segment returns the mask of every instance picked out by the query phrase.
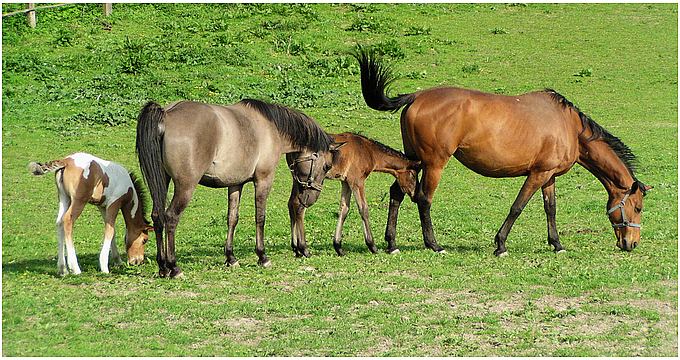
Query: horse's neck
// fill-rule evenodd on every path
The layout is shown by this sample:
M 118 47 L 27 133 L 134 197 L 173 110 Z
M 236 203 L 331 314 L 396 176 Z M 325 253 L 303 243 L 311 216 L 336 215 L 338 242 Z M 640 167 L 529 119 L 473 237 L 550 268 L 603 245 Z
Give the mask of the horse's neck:
M 373 154 L 374 164 L 374 171 L 392 174 L 395 175 L 398 170 L 404 170 L 408 168 L 410 161 L 402 157 L 398 156 L 379 150 Z
M 581 142 L 580 154 L 578 163 L 591 172 L 603 185 L 609 194 L 625 191 L 630 189 L 635 180 L 624 163 L 610 147 L 604 141 L 598 140 L 594 140 L 586 143 Z
M 129 201 L 121 206 L 121 210 L 125 223 L 127 231 L 139 230 L 145 227 L 144 215 L 142 209 L 142 200 L 136 190 L 133 190 L 133 194 Z

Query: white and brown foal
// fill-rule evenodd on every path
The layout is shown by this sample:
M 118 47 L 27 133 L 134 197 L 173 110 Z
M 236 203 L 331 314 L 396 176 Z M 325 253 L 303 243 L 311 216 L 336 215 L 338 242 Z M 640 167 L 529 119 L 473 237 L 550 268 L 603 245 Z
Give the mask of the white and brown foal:
M 148 231 L 154 229 L 145 218 L 143 195 L 140 185 L 136 178 L 121 165 L 84 153 L 76 153 L 64 158 L 44 163 L 30 162 L 29 169 L 33 175 L 42 175 L 48 172 L 55 172 L 55 178 L 58 191 L 59 207 L 56 221 L 58 242 L 58 275 L 64 275 L 69 271 L 74 274 L 81 274 L 72 238 L 73 225 L 82 212 L 87 203 L 95 205 L 100 209 L 105 224 L 103 244 L 99 258 L 101 272 L 108 273 L 109 252 L 117 264 L 122 262 L 115 243 L 115 223 L 119 210 L 122 212 L 126 227 L 125 243 L 129 264 L 138 265 L 144 261 L 144 248 L 148 238 Z

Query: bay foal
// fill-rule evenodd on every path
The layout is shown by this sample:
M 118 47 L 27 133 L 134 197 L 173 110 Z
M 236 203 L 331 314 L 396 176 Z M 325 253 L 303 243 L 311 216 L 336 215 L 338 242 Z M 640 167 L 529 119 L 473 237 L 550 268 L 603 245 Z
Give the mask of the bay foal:
M 69 272 L 77 275 L 81 273 L 78 263 L 72 236 L 74 223 L 82 212 L 86 204 L 93 204 L 99 208 L 105 224 L 103 244 L 99 258 L 101 272 L 109 273 L 108 260 L 110 251 L 115 262 L 120 264 L 121 260 L 115 241 L 115 222 L 119 211 L 122 212 L 126 227 L 125 243 L 129 264 L 138 265 L 144 261 L 144 248 L 148 238 L 148 231 L 154 229 L 145 218 L 143 195 L 139 181 L 121 165 L 84 153 L 76 153 L 61 159 L 42 163 L 30 162 L 29 169 L 33 175 L 42 175 L 54 171 L 59 200 L 59 208 L 56 222 L 58 242 L 58 273 L 62 276 Z
M 340 134 L 332 135 L 335 143 L 342 144 L 338 149 L 330 169 L 326 174 L 326 179 L 336 179 L 342 181 L 342 188 L 338 221 L 333 240 L 334 247 L 338 255 L 343 256 L 342 243 L 342 228 L 349 211 L 351 195 L 354 195 L 362 220 L 365 243 L 371 252 L 376 253 L 377 249 L 374 242 L 369 220 L 369 211 L 365 193 L 365 182 L 370 173 L 375 172 L 388 173 L 396 178 L 396 182 L 403 193 L 413 196 L 415 191 L 417 171 L 420 162 L 409 159 L 402 153 L 374 140 L 361 135 L 346 132 Z M 297 196 L 294 188 L 289 203 L 289 209 L 293 236 L 304 237 L 304 232 L 295 227 L 303 223 L 305 207 L 300 206 L 296 200 Z M 388 248 L 388 252 L 398 252 L 397 248 Z

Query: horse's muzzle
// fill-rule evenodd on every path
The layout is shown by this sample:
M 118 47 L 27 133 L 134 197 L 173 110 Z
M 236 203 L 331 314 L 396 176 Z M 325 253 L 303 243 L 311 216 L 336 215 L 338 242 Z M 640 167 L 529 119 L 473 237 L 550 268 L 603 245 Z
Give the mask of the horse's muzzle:
M 128 265 L 141 265 L 144 261 L 144 256 L 136 256 L 128 258 L 128 262 L 127 260 Z
M 622 250 L 630 252 L 631 251 L 637 247 L 639 242 L 637 241 L 629 241 L 629 240 L 625 238 L 620 240 L 618 240 L 616 245 Z

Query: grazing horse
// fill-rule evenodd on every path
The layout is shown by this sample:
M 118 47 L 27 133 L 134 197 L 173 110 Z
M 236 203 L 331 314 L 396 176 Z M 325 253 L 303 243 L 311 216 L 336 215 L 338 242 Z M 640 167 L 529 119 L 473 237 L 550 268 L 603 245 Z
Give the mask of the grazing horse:
M 43 175 L 49 172 L 55 172 L 55 178 L 58 191 L 59 207 L 57 218 L 58 256 L 58 272 L 61 277 L 69 271 L 76 275 L 81 273 L 78 263 L 72 236 L 74 224 L 88 202 L 99 208 L 105 224 L 103 244 L 99 258 L 101 272 L 109 273 L 108 264 L 109 252 L 111 252 L 115 262 L 120 264 L 121 260 L 115 242 L 115 223 L 119 210 L 122 212 L 126 227 L 125 243 L 129 264 L 136 265 L 144 261 L 144 248 L 148 238 L 148 231 L 154 229 L 144 217 L 145 211 L 143 192 L 139 181 L 121 165 L 84 153 L 76 153 L 62 159 L 42 163 L 30 162 L 29 169 L 34 176 Z M 66 255 L 63 251 L 66 246 Z
M 238 262 L 233 253 L 233 237 L 238 218 L 238 210 L 243 184 L 252 181 L 255 186 L 256 252 L 261 266 L 268 267 L 271 263 L 265 254 L 264 231 L 266 201 L 281 154 L 288 154 L 297 161 L 291 167 L 302 204 L 309 206 L 315 202 L 321 190 L 325 174 L 330 166 L 335 146 L 331 137 L 323 131 L 313 119 L 300 112 L 283 106 L 248 99 L 226 106 L 186 101 L 176 102 L 164 108 L 153 102 L 147 103 L 138 116 L 136 146 L 140 165 L 151 194 L 153 203 L 152 219 L 154 223 L 157 242 L 157 257 L 160 277 L 177 277 L 183 273 L 176 263 L 175 246 L 175 230 L 181 215 L 188 204 L 197 185 L 215 188 L 228 188 L 228 232 L 224 250 L 227 265 L 238 266 Z M 169 206 L 165 207 L 170 178 L 174 183 L 174 194 Z M 164 227 L 167 232 L 167 239 L 162 238 Z
M 371 172 L 381 172 L 390 174 L 396 178 L 396 182 L 404 193 L 413 196 L 415 191 L 419 161 L 410 160 L 402 153 L 367 137 L 352 133 L 333 134 L 334 142 L 341 144 L 333 160 L 332 166 L 326 175 L 326 179 L 339 179 L 342 183 L 339 216 L 337 225 L 333 240 L 334 247 L 339 257 L 344 255 L 341 241 L 343 225 L 349 211 L 350 200 L 353 192 L 362 219 L 365 243 L 372 254 L 377 252 L 370 227 L 368 207 L 365 194 L 365 181 Z M 292 188 L 289 206 L 292 234 L 292 244 L 299 244 L 292 246 L 298 255 L 308 254 L 306 247 L 303 224 L 305 208 L 298 204 L 296 188 Z
M 541 187 L 548 228 L 548 242 L 556 252 L 562 251 L 555 222 L 555 178 L 567 172 L 577 163 L 584 167 L 600 181 L 608 193 L 607 212 L 620 249 L 631 251 L 640 242 L 640 222 L 644 196 L 651 187 L 645 185 L 636 178 L 634 172 L 635 156 L 622 141 L 608 132 L 556 91 L 548 89 L 516 96 L 495 95 L 467 89 L 448 87 L 433 88 L 389 98 L 386 93 L 390 85 L 395 79 L 389 67 L 381 63 L 371 51 L 360 47 L 354 54 L 360 65 L 363 98 L 369 107 L 383 111 L 395 111 L 402 107 L 401 120 L 402 139 L 406 155 L 421 160 L 422 177 L 418 184 L 415 200 L 418 206 L 425 246 L 437 252 L 444 250 L 435 241 L 430 214 L 430 208 L 444 168 L 452 155 L 466 167 L 484 176 L 497 178 L 527 176 L 506 218 L 495 237 L 496 249 L 493 253 L 499 257 L 507 254 L 505 243 L 512 226 L 533 194 Z M 392 185 L 388 220 L 385 236 L 389 249 L 396 249 L 395 236 L 398 210 L 404 195 L 396 182 Z

